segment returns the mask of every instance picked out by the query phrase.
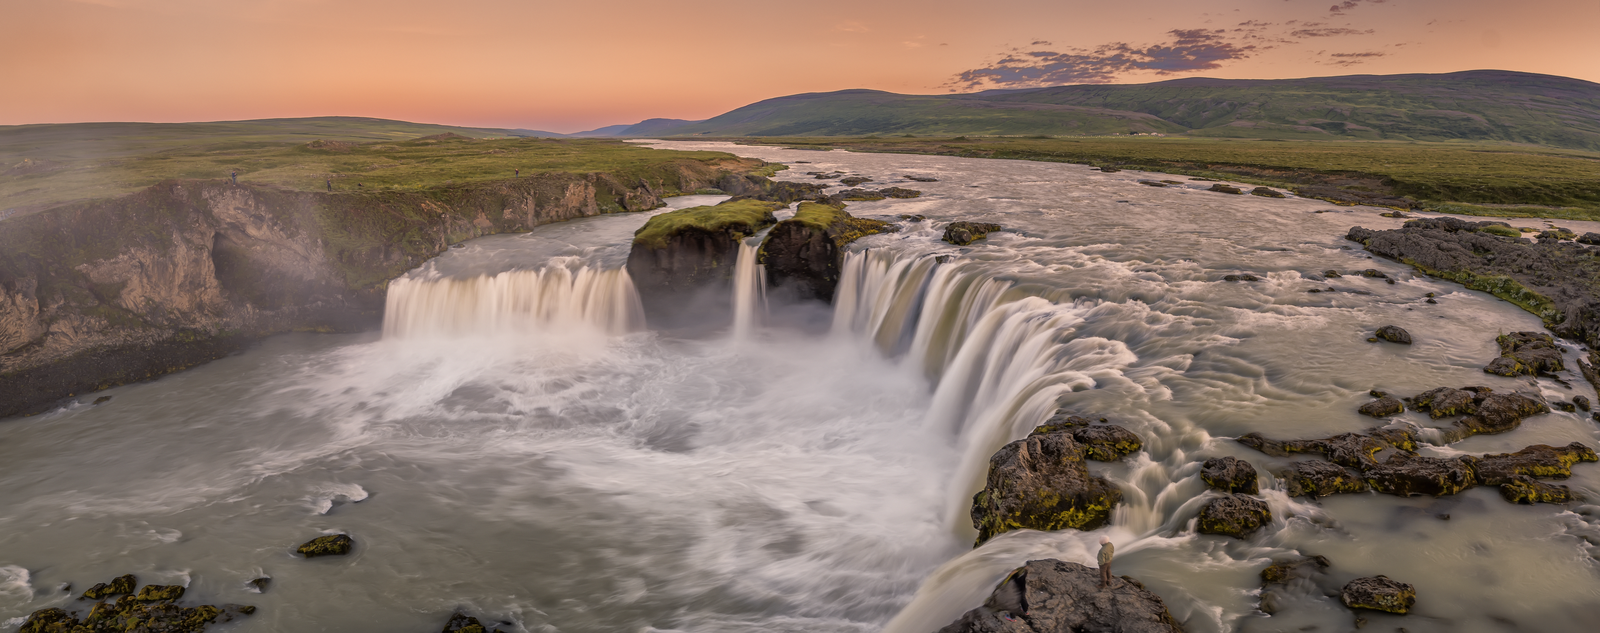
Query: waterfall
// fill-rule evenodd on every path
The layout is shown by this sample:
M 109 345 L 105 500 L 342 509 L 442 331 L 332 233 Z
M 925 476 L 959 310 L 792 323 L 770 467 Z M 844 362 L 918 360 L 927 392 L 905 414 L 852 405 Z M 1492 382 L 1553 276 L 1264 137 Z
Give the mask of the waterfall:
M 582 327 L 608 334 L 621 334 L 644 328 L 643 309 L 630 277 L 624 269 L 598 269 L 582 263 L 578 257 L 553 258 L 548 266 L 535 270 L 518 270 L 466 278 L 405 276 L 391 282 L 388 289 L 383 332 L 385 338 L 409 338 L 526 333 Z
M 766 285 L 765 269 L 759 262 L 760 237 L 754 237 L 740 242 L 735 267 L 733 294 L 734 322 L 733 327 L 735 339 L 747 339 L 756 326 L 760 325 L 760 321 L 766 307 L 765 289 Z

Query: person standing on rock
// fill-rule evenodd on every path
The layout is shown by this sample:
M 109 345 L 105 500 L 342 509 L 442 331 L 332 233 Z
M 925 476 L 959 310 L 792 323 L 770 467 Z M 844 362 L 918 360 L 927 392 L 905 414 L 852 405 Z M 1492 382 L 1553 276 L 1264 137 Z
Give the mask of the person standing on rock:
M 1110 567 L 1113 558 L 1114 548 L 1108 536 L 1102 536 L 1100 540 L 1101 546 L 1098 556 L 1098 563 L 1101 576 L 1101 588 L 1105 588 L 1110 585 L 1112 577 Z
M 237 171 L 231 171 L 230 176 L 232 180 L 232 185 L 237 185 Z

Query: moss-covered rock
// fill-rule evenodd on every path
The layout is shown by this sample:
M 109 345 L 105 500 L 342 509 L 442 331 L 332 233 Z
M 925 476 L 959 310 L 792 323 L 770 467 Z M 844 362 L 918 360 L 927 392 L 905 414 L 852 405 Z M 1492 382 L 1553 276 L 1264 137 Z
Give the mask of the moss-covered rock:
M 1200 509 L 1196 530 L 1201 533 L 1223 535 L 1243 539 L 1272 521 L 1271 510 L 1264 500 L 1245 495 L 1228 493 L 1211 500 Z
M 1245 193 L 1239 188 L 1219 183 L 1211 186 L 1207 191 L 1239 195 Z
M 1202 465 L 1201 478 L 1211 488 L 1227 493 L 1258 494 L 1259 488 L 1257 472 L 1253 465 L 1246 461 L 1230 456 L 1207 459 Z
M 942 240 L 953 245 L 964 246 L 969 245 L 974 241 L 985 238 L 989 233 L 1002 230 L 1000 225 L 991 223 L 956 221 L 946 226 Z
M 1316 585 L 1331 564 L 1324 556 L 1309 556 L 1286 559 L 1276 559 L 1259 573 L 1262 580 L 1258 609 L 1270 615 L 1277 612 L 1281 603 L 1290 599 L 1295 593 L 1303 593 Z
M 1553 503 L 1567 503 L 1573 501 L 1577 498 L 1567 486 L 1542 482 L 1527 476 L 1518 475 L 1507 480 L 1501 484 L 1499 490 L 1502 497 L 1508 502 L 1520 504 Z
M 458 612 L 453 614 L 443 629 L 441 633 L 501 633 L 500 629 L 496 628 L 491 631 L 476 618 L 462 613 Z
M 147 585 L 138 592 L 136 599 L 142 601 L 148 602 L 165 601 L 174 601 L 184 596 L 185 588 L 179 585 Z
M 1423 494 L 1435 496 L 1454 495 L 1477 484 L 1471 466 L 1465 460 L 1418 456 L 1407 453 L 1396 453 L 1380 464 L 1369 464 L 1363 471 L 1363 476 L 1372 489 L 1378 492 L 1402 496 Z
M 1478 393 L 1482 398 L 1475 401 L 1473 413 L 1458 421 L 1445 435 L 1446 441 L 1454 442 L 1473 435 L 1503 433 L 1517 428 L 1525 418 L 1551 412 L 1548 405 L 1539 395 L 1515 392 L 1509 393 L 1491 393 L 1485 389 Z
M 1085 458 L 1096 461 L 1114 461 L 1142 449 L 1142 441 L 1139 436 L 1121 426 L 1113 425 L 1093 425 L 1074 428 L 1071 432 L 1073 438 L 1083 449 Z M 1039 432 L 1036 428 L 1035 433 Z
M 1106 523 L 1114 506 L 1121 501 L 1121 491 L 1109 481 L 1089 474 L 1083 455 L 1083 449 L 1072 437 L 1068 429 L 1029 436 L 1003 446 L 991 459 L 985 487 L 974 496 L 971 516 L 974 527 L 979 531 L 976 544 L 981 544 L 994 536 L 1016 529 L 1051 531 L 1066 529 L 1093 529 Z
M 1463 457 L 1473 470 L 1476 480 L 1483 485 L 1500 485 L 1521 476 L 1540 478 L 1568 478 L 1571 474 L 1571 467 L 1576 463 L 1597 461 L 1596 452 L 1582 443 L 1574 442 L 1564 447 L 1554 447 L 1547 445 L 1532 445 L 1514 453 L 1488 454 L 1478 457 Z
M 1309 496 L 1315 498 L 1336 494 L 1363 492 L 1368 489 L 1368 484 L 1362 477 L 1337 464 L 1319 460 L 1296 462 L 1280 474 L 1286 481 L 1287 493 L 1291 496 Z
M 135 591 L 137 584 L 137 579 L 132 573 L 115 578 L 107 583 L 98 583 L 94 585 L 83 594 L 81 598 L 92 600 L 99 600 L 114 595 L 131 594 Z
M 788 287 L 799 296 L 830 302 L 834 296 L 842 266 L 845 246 L 864 236 L 898 230 L 896 226 L 889 222 L 852 216 L 843 207 L 813 202 L 801 202 L 794 217 L 777 224 L 762 243 L 760 255 L 768 276 L 768 283 L 775 287 Z
M 1465 415 L 1475 410 L 1477 392 L 1445 387 L 1441 387 L 1423 393 L 1405 400 L 1414 410 L 1427 412 L 1434 419 L 1459 415 Z
M 1334 463 L 1355 468 L 1362 468 L 1375 463 L 1374 455 L 1387 448 L 1408 452 L 1416 451 L 1416 429 L 1408 424 L 1397 428 L 1374 428 L 1361 433 L 1347 433 L 1320 439 L 1279 441 L 1267 438 L 1257 433 L 1250 433 L 1238 438 L 1238 442 L 1269 455 L 1282 456 L 1303 453 L 1320 453 Z
M 1516 332 L 1498 336 L 1496 340 L 1502 355 L 1483 368 L 1486 373 L 1505 376 L 1552 374 L 1565 370 L 1561 352 L 1550 335 L 1538 332 Z
M 353 540 L 350 536 L 343 534 L 337 534 L 318 537 L 299 546 L 295 551 L 307 558 L 335 555 L 347 555 L 353 547 Z
M 647 317 L 654 322 L 671 325 L 684 312 L 693 308 L 689 299 L 708 289 L 725 300 L 731 296 L 729 283 L 733 276 L 740 241 L 777 222 L 774 212 L 784 207 L 784 203 L 738 198 L 716 205 L 687 208 L 653 216 L 635 234 L 626 266 L 642 301 Z
M 1390 579 L 1385 576 L 1380 575 L 1375 577 L 1359 578 L 1351 581 L 1341 590 L 1341 601 L 1346 607 L 1377 610 L 1399 614 L 1406 614 L 1415 605 L 1416 597 L 1415 588 L 1411 585 Z
M 254 613 L 255 606 L 238 605 L 182 607 L 175 602 L 185 593 L 182 586 L 152 586 L 144 587 L 137 596 L 124 595 L 115 602 L 97 601 L 81 621 L 61 609 L 45 609 L 34 612 L 20 628 L 19 633 L 137 633 L 152 632 L 175 633 L 200 633 L 211 624 Z M 120 594 L 132 594 L 133 588 L 129 587 Z
M 1375 337 L 1381 340 L 1395 343 L 1408 345 L 1412 344 L 1412 338 L 1408 331 L 1397 326 L 1391 325 L 1386 325 L 1378 328 L 1375 332 Z
M 1281 192 L 1265 187 L 1257 187 L 1248 192 L 1252 195 L 1273 198 L 1284 198 L 1287 196 Z
M 937 633 L 1055 633 L 1078 632 L 1153 633 L 1182 633 L 1183 628 L 1170 614 L 1161 599 L 1128 575 L 1113 579 L 1109 586 L 1102 587 L 1098 570 L 1081 564 L 1050 559 L 1028 561 L 1026 565 L 1013 571 L 1003 579 L 981 606 L 966 612 L 956 621 L 940 629 Z
M 1358 410 L 1361 414 L 1379 418 L 1394 416 L 1404 412 L 1404 406 L 1402 402 L 1395 398 L 1386 396 L 1360 406 Z

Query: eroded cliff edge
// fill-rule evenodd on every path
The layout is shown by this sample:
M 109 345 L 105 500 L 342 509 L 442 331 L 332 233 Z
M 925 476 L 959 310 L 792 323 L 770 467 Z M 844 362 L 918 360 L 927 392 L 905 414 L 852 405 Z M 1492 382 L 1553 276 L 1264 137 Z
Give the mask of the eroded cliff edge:
M 173 372 L 226 355 L 262 337 L 288 331 L 348 332 L 376 328 L 381 322 L 386 282 L 463 240 L 608 212 L 639 211 L 661 206 L 663 197 L 709 188 L 732 190 L 762 187 L 761 162 L 728 157 L 709 160 L 686 158 L 633 168 L 627 173 L 540 173 L 519 178 L 410 191 L 310 192 L 210 181 L 170 180 L 125 197 L 70 205 L 0 223 L 0 418 L 38 412 L 66 397 Z

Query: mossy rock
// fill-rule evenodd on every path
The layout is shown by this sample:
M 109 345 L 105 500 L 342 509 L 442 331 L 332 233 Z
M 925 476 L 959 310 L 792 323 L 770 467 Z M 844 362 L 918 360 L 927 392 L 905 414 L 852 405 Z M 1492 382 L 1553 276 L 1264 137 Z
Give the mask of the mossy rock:
M 974 241 L 985 238 L 989 233 L 1002 230 L 1001 225 L 990 223 L 957 221 L 947 225 L 942 240 L 953 245 L 964 246 L 969 245 Z
M 1408 345 L 1412 344 L 1412 338 L 1408 331 L 1397 326 L 1391 325 L 1386 325 L 1378 328 L 1375 332 L 1375 337 L 1382 340 L 1394 343 Z
M 1208 502 L 1200 511 L 1197 522 L 1197 531 L 1204 534 L 1224 535 L 1244 539 L 1272 521 L 1271 510 L 1264 500 L 1246 495 L 1227 493 Z
M 1004 446 L 992 456 L 985 487 L 974 496 L 971 514 L 973 525 L 979 531 L 977 546 L 999 534 L 1018 529 L 1053 531 L 1065 529 L 1093 530 L 1109 521 L 1112 508 L 1121 501 L 1122 493 L 1116 485 L 1102 478 L 1091 476 L 1084 462 L 1083 449 L 1066 430 L 1028 436 Z
M 1363 492 L 1369 488 L 1366 481 L 1343 466 L 1330 462 L 1318 460 L 1296 462 L 1281 473 L 1287 484 L 1287 492 L 1291 497 L 1306 496 L 1316 498 L 1337 494 Z
M 1367 466 L 1363 474 L 1368 484 L 1377 492 L 1401 496 L 1424 495 L 1440 496 L 1456 494 L 1477 484 L 1471 467 L 1466 460 L 1417 456 L 1406 453 L 1398 453 L 1390 456 L 1384 463 Z
M 674 237 L 687 231 L 715 234 L 727 233 L 742 236 L 752 235 L 761 229 L 777 222 L 773 212 L 787 206 L 783 203 L 747 199 L 729 201 L 713 206 L 691 207 L 653 216 L 634 234 L 633 245 L 653 249 L 665 248 Z
M 353 540 L 350 536 L 343 534 L 336 534 L 319 537 L 299 546 L 296 551 L 307 558 L 334 555 L 347 555 L 353 547 Z
M 1218 183 L 1211 186 L 1208 191 L 1230 194 L 1239 195 L 1245 193 L 1239 188 Z
M 1095 425 L 1073 429 L 1072 437 L 1082 447 L 1085 458 L 1096 461 L 1115 461 L 1142 449 L 1142 440 L 1135 434 L 1122 427 L 1114 425 Z
M 1287 196 L 1281 192 L 1265 187 L 1257 187 L 1248 192 L 1252 195 L 1273 198 L 1284 198 Z
M 1257 471 L 1251 463 L 1230 456 L 1207 459 L 1202 465 L 1201 478 L 1210 488 L 1227 493 L 1257 494 L 1259 490 Z
M 138 600 L 147 602 L 164 601 L 174 601 L 184 596 L 185 588 L 179 585 L 147 585 L 140 590 L 136 598 Z
M 1582 443 L 1574 442 L 1564 447 L 1554 447 L 1547 445 L 1532 445 L 1514 453 L 1492 454 L 1464 458 L 1470 465 L 1478 482 L 1484 485 L 1499 485 L 1523 477 L 1564 479 L 1570 477 L 1572 466 L 1578 463 L 1600 461 L 1595 451 Z
M 1384 397 L 1362 405 L 1359 409 L 1359 413 L 1372 417 L 1380 418 L 1393 416 L 1404 412 L 1404 404 L 1398 399 L 1391 397 Z
M 1435 419 L 1471 413 L 1475 408 L 1477 392 L 1445 387 L 1441 387 L 1423 393 L 1405 400 L 1415 410 L 1428 412 L 1431 418 Z
M 101 601 L 94 604 L 82 621 L 60 609 L 46 609 L 34 612 L 22 626 L 18 633 L 98 633 L 125 632 L 201 633 L 209 625 L 221 619 L 226 622 L 236 615 L 246 615 L 254 613 L 256 607 L 243 605 L 181 607 L 172 601 L 176 599 L 145 600 L 146 591 L 139 596 L 125 595 L 114 603 Z M 181 595 L 181 587 L 175 592 L 170 591 L 170 586 L 157 586 L 155 594 L 168 595 L 175 593 Z
M 1375 577 L 1359 578 L 1351 581 L 1341 590 L 1341 601 L 1346 607 L 1376 610 L 1405 615 L 1414 606 L 1416 599 L 1415 587 L 1380 575 Z
M 84 593 L 82 598 L 92 600 L 100 600 L 110 596 L 134 593 L 137 585 L 137 578 L 130 573 L 113 579 L 108 583 L 97 583 Z
M 1575 496 L 1567 486 L 1547 483 L 1538 481 L 1531 477 L 1519 475 L 1514 477 L 1502 484 L 1499 489 L 1501 496 L 1508 502 L 1520 504 L 1553 503 L 1566 503 L 1576 500 Z

